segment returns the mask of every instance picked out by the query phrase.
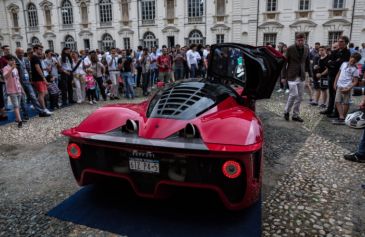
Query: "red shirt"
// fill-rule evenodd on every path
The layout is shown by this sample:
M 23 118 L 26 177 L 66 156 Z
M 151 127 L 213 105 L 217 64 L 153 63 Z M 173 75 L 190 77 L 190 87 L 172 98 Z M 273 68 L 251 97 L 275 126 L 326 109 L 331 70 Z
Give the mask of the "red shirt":
M 160 55 L 157 60 L 157 64 L 160 65 L 159 68 L 159 72 L 169 72 L 171 68 L 171 58 L 170 56 L 166 54 L 167 55 Z
M 0 56 L 0 69 L 2 69 L 9 64 L 8 63 L 8 62 L 6 58 L 4 57 L 6 56 L 2 56 L 1 58 Z

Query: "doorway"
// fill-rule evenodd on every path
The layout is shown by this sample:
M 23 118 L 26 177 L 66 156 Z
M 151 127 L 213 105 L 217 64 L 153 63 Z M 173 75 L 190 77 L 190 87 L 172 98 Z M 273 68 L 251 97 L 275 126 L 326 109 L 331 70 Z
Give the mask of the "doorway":
M 175 37 L 173 36 L 168 36 L 167 39 L 169 49 L 170 48 L 174 47 L 175 45 Z

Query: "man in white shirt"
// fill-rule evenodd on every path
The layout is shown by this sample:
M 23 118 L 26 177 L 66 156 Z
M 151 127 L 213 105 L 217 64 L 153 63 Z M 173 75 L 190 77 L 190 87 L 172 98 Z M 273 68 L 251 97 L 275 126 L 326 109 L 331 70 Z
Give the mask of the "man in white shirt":
M 190 72 L 190 76 L 191 78 L 195 78 L 197 69 L 198 69 L 198 61 L 201 60 L 200 54 L 195 50 L 197 50 L 197 46 L 196 44 L 192 44 L 190 47 L 190 51 L 189 49 L 186 54 L 187 62 Z
M 158 77 L 158 71 L 157 62 L 158 54 L 156 52 L 156 47 L 152 47 L 151 49 L 152 51 L 150 55 L 151 63 L 150 62 L 151 78 L 151 85 L 153 86 L 155 84 Z
M 357 66 L 358 61 L 360 61 L 361 57 L 360 53 L 355 52 L 350 58 L 348 62 L 344 62 L 341 66 L 339 71 L 337 74 L 334 85 L 334 89 L 336 92 L 335 100 L 337 111 L 338 109 L 339 116 L 338 120 L 335 120 L 331 123 L 339 125 L 345 125 L 345 117 L 349 109 L 349 105 L 351 93 L 352 88 L 358 83 L 359 76 L 359 72 Z
M 118 89 L 119 85 L 118 78 L 120 74 L 118 67 L 118 61 L 119 57 L 116 53 L 116 49 L 114 48 L 111 49 L 111 54 L 110 54 L 106 56 L 106 60 L 108 65 L 109 71 L 109 77 L 112 83 L 111 89 L 110 92 L 110 98 L 111 100 L 115 99 L 119 99 L 118 94 Z

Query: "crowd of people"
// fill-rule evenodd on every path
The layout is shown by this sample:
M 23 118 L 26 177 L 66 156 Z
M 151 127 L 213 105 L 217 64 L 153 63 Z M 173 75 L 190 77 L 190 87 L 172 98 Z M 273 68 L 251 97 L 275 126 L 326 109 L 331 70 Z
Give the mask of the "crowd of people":
M 69 47 L 64 47 L 60 55 L 49 49 L 43 51 L 43 45 L 35 45 L 25 51 L 21 48 L 16 48 L 13 53 L 8 45 L 2 46 L 3 56 L 0 57 L 0 120 L 7 120 L 7 110 L 9 106 L 8 99 L 13 106 L 18 127 L 22 127 L 23 122 L 29 120 L 29 115 L 27 103 L 37 111 L 40 117 L 47 117 L 52 115 L 54 109 L 76 103 L 83 103 L 96 104 L 100 99 L 107 100 L 115 100 L 123 96 L 128 99 L 132 99 L 136 97 L 135 87 L 141 87 L 143 96 L 148 96 L 158 81 L 168 83 L 186 78 L 205 77 L 207 66 L 207 57 L 211 47 L 193 44 L 189 47 L 177 45 L 171 49 L 164 46 L 160 49 L 154 47 L 150 49 L 139 46 L 137 50 L 112 48 L 105 52 L 98 50 L 91 50 L 72 51 Z
M 300 116 L 300 107 L 306 87 L 311 101 L 308 102 L 313 106 L 319 106 L 324 109 L 319 113 L 334 119 L 331 124 L 338 125 L 344 125 L 351 101 L 351 93 L 354 87 L 363 85 L 362 79 L 364 75 L 365 43 L 360 50 L 353 48 L 353 44 L 349 44 L 349 37 L 342 35 L 331 47 L 322 46 L 318 42 L 311 50 L 305 43 L 305 34 L 297 34 L 294 44 L 288 47 L 284 44 L 279 45 L 279 50 L 285 54 L 287 62 L 282 71 L 280 80 L 281 86 L 280 92 L 285 89 L 289 96 L 284 111 L 284 117 L 286 121 L 289 121 L 292 112 L 292 120 L 298 122 L 305 122 Z M 343 156 L 345 159 L 357 162 L 365 162 L 365 132 L 364 132 L 359 145 L 357 152 Z M 359 105 L 360 109 L 365 109 L 365 96 Z M 365 118 L 359 118 L 359 120 L 365 120 Z
M 128 99 L 132 99 L 136 97 L 135 87 L 141 87 L 143 96 L 148 96 L 152 88 L 161 82 L 168 83 L 186 78 L 205 77 L 208 65 L 207 61 L 210 49 L 209 45 L 205 46 L 193 44 L 189 47 L 177 45 L 171 48 L 164 46 L 160 49 L 154 47 L 150 49 L 139 46 L 136 50 L 111 48 L 105 52 L 98 50 L 91 50 L 72 51 L 69 47 L 64 47 L 60 55 L 49 49 L 43 51 L 43 45 L 35 45 L 25 51 L 21 48 L 16 48 L 12 54 L 10 47 L 6 45 L 2 46 L 3 56 L 0 57 L 0 120 L 7 120 L 7 110 L 10 100 L 13 107 L 18 127 L 22 127 L 22 123 L 29 120 L 28 103 L 36 110 L 40 117 L 47 117 L 52 115 L 52 110 L 75 103 L 84 103 L 95 104 L 100 100 L 115 100 L 123 96 Z M 335 119 L 331 122 L 336 125 L 344 125 L 351 101 L 351 92 L 354 86 L 361 85 L 365 69 L 365 42 L 360 49 L 354 47 L 347 36 L 340 36 L 338 40 L 329 47 L 316 42 L 313 48 L 305 44 L 305 34 L 296 34 L 295 44 L 288 46 L 282 42 L 278 44 L 277 49 L 286 56 L 287 62 L 283 69 L 279 79 L 280 89 L 276 92 L 284 92 L 288 94 L 288 98 L 284 111 L 284 117 L 286 121 L 292 120 L 298 122 L 305 121 L 300 116 L 300 107 L 305 89 L 309 95 L 311 106 L 318 106 L 323 109 L 320 113 Z M 362 140 L 363 147 L 356 153 L 350 155 L 344 158 L 355 161 L 365 161 L 365 133 Z M 365 109 L 365 99 L 359 105 Z M 275 48 L 275 45 L 267 45 Z

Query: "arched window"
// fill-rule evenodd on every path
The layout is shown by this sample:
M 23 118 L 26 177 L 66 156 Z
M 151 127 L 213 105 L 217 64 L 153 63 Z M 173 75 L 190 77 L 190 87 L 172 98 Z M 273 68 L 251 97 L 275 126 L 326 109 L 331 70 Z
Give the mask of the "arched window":
M 204 39 L 202 34 L 201 32 L 197 30 L 194 30 L 190 32 L 189 37 L 189 45 L 194 43 L 195 44 L 203 44 Z
M 13 21 L 13 26 L 14 28 L 18 28 L 19 26 L 18 18 L 18 14 L 16 10 L 14 8 L 11 13 Z
M 32 37 L 31 40 L 31 44 L 34 45 L 40 44 L 40 42 L 38 38 L 36 37 Z
M 102 49 L 103 51 L 110 50 L 110 48 L 116 47 L 115 46 L 115 42 L 112 37 L 111 35 L 106 33 L 106 34 L 103 35 L 102 40 Z
M 44 8 L 46 21 L 46 25 L 48 26 L 52 25 L 51 12 L 50 8 L 48 7 L 50 6 L 45 6 Z
M 151 47 L 156 46 L 156 39 L 155 35 L 151 32 L 146 32 L 143 37 L 143 41 L 144 47 L 147 47 L 145 48 L 151 49 Z
M 112 5 L 111 0 L 100 0 L 99 5 L 100 9 L 99 7 L 100 20 L 101 24 L 107 24 L 112 22 Z
M 81 7 L 81 13 L 82 23 L 84 23 L 84 24 L 88 23 L 88 11 L 86 3 L 83 2 L 80 7 Z
M 73 24 L 73 11 L 71 2 L 68 0 L 64 0 L 61 6 L 62 20 L 63 24 L 65 25 L 69 25 Z
M 77 50 L 76 43 L 73 37 L 69 35 L 68 34 L 65 38 L 64 46 L 69 48 L 73 51 L 76 51 Z
M 28 21 L 29 27 L 37 27 L 38 25 L 38 21 L 37 10 L 36 6 L 32 3 L 31 2 L 28 6 Z

